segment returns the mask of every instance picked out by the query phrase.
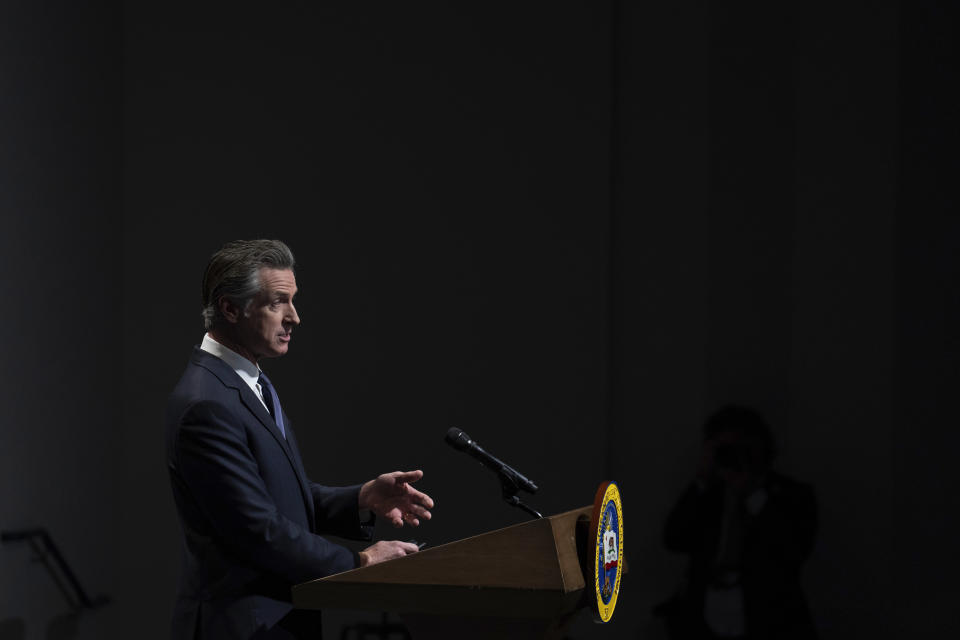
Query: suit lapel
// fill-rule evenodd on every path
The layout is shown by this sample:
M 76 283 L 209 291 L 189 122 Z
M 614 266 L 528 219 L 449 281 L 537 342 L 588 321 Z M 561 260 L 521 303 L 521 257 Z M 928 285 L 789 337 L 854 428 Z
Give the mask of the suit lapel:
M 315 517 L 312 496 L 310 491 L 300 455 L 293 442 L 292 428 L 286 427 L 291 440 L 287 440 L 280 431 L 275 421 L 250 387 L 222 360 L 198 348 L 195 348 L 194 359 L 195 363 L 211 371 L 225 385 L 238 391 L 242 403 L 272 435 L 286 456 L 295 473 L 299 483 L 308 515 L 308 520 L 313 526 Z
M 315 513 L 312 495 L 309 486 L 309 480 L 308 480 L 292 424 L 284 411 L 284 420 L 287 436 L 287 443 L 291 450 L 296 467 L 300 475 L 302 487 L 305 489 L 306 501 L 311 523 L 316 531 L 315 517 Z

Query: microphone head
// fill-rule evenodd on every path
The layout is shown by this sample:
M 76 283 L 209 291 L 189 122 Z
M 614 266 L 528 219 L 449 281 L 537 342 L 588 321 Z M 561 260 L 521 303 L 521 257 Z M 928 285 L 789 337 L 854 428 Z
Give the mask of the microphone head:
M 467 434 L 458 428 L 452 427 L 446 432 L 445 440 L 448 444 L 456 449 L 461 450 L 466 449 L 471 440 Z

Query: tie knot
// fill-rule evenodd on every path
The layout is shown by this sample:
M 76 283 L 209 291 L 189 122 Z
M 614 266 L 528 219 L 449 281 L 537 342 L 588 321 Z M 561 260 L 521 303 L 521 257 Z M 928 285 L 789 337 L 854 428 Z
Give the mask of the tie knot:
M 261 371 L 258 378 L 258 383 L 263 387 L 273 387 L 269 379 L 266 374 Z

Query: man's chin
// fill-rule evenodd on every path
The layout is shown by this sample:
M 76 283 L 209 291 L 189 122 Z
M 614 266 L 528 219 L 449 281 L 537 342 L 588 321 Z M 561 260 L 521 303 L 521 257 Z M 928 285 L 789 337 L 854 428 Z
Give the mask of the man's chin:
M 260 357 L 269 359 L 279 357 L 286 354 L 289 349 L 289 344 L 280 344 L 278 345 L 273 345 L 268 352 L 264 354 Z

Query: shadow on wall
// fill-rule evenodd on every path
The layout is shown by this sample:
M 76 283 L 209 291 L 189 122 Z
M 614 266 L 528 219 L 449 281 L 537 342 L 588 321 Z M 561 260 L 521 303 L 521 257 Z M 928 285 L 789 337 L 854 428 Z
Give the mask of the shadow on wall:
M 0 620 L 0 640 L 23 640 L 25 637 L 25 624 L 23 619 L 19 618 L 8 618 L 10 619 Z
M 49 621 L 46 628 L 45 640 L 69 640 L 78 637 L 78 622 L 80 615 L 75 612 L 68 612 L 56 616 Z M 0 640 L 26 640 L 26 624 L 22 618 L 11 618 L 0 621 Z
M 81 615 L 77 612 L 68 612 L 57 616 L 51 619 L 47 626 L 46 633 L 46 640 L 69 640 L 78 637 L 79 633 L 78 621 Z

